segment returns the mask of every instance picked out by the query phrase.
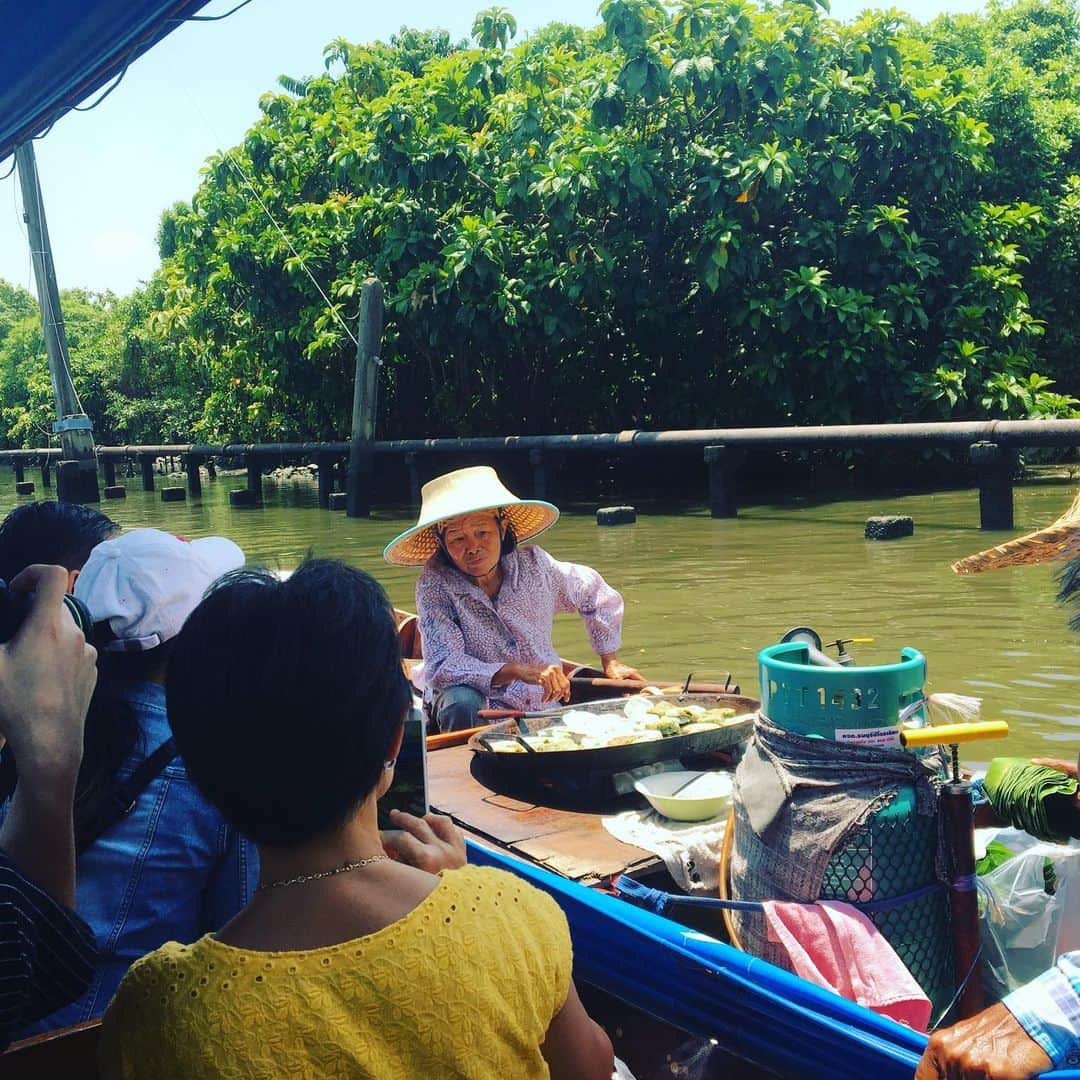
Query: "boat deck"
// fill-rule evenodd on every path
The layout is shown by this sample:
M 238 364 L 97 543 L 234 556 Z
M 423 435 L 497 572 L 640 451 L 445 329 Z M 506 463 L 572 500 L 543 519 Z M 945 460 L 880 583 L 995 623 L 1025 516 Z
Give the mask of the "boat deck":
M 441 749 L 428 755 L 429 796 L 432 808 L 453 818 L 471 837 L 496 846 L 581 884 L 594 887 L 623 872 L 637 877 L 663 871 L 663 863 L 654 853 L 619 841 L 603 827 L 602 817 L 630 807 L 646 804 L 636 793 L 592 808 L 551 806 L 506 794 L 488 786 L 471 750 L 465 745 Z

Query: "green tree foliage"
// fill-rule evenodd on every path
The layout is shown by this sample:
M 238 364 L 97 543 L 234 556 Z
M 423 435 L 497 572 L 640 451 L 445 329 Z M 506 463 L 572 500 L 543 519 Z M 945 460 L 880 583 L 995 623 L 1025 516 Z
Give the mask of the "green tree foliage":
M 441 34 L 404 29 L 388 43 L 330 43 L 322 75 L 281 81 L 241 145 L 210 158 L 194 198 L 165 212 L 160 232 L 162 275 L 130 309 L 113 300 L 105 326 L 116 324 L 116 356 L 161 350 L 126 381 L 86 359 L 87 392 L 118 431 L 156 422 L 199 438 L 280 439 L 339 437 L 348 432 L 355 350 L 349 336 L 364 278 L 378 275 L 387 292 L 380 435 L 415 435 L 1074 414 L 1080 322 L 1072 304 L 1080 286 L 1080 73 L 1076 0 L 1029 0 L 919 25 L 895 10 L 871 12 L 844 26 L 809 1 L 760 6 L 738 0 L 603 0 L 595 30 L 553 25 L 511 47 L 517 25 L 505 7 L 487 8 L 474 22 L 475 49 Z M 146 411 L 124 412 L 112 389 Z
M 153 327 L 151 316 L 165 301 L 161 281 L 156 275 L 149 285 L 118 301 L 111 293 L 95 294 L 77 290 L 64 291 L 61 297 L 73 382 L 87 413 L 94 421 L 96 439 L 105 444 L 146 443 L 185 438 L 201 415 L 205 393 L 192 371 L 178 364 L 179 349 Z M 11 446 L 49 446 L 55 412 L 39 312 L 31 296 L 0 281 L 0 443 Z M 16 295 L 14 303 L 8 304 L 9 290 Z

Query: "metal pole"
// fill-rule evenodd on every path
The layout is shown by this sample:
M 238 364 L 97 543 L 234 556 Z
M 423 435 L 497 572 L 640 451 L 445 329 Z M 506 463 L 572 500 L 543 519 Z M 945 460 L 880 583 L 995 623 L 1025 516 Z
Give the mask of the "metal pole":
M 370 515 L 373 466 L 373 453 L 378 391 L 377 371 L 381 364 L 380 349 L 383 321 L 383 287 L 377 278 L 367 278 L 363 284 L 361 293 L 352 421 L 352 437 L 348 471 L 346 512 L 348 517 L 366 517 Z
M 53 431 L 60 434 L 64 460 L 76 462 L 78 467 L 58 470 L 58 494 L 62 500 L 84 503 L 100 499 L 92 425 L 82 408 L 71 380 L 67 342 L 32 141 L 27 141 L 16 148 L 15 155 L 30 246 L 57 418 Z

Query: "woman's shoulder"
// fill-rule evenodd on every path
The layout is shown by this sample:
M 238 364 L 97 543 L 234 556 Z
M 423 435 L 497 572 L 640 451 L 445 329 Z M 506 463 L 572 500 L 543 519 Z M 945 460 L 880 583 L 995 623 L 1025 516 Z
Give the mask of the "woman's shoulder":
M 121 985 L 129 984 L 142 986 L 155 980 L 164 973 L 174 974 L 178 971 L 185 970 L 205 962 L 208 950 L 206 943 L 212 940 L 212 936 L 208 934 L 189 944 L 183 944 L 176 941 L 168 941 L 151 952 L 142 956 L 131 965 Z
M 548 895 L 512 873 L 495 868 L 470 865 L 456 870 L 444 872 L 442 876 L 447 895 L 454 894 L 453 902 L 460 898 L 471 899 L 468 905 L 469 909 L 484 909 L 487 916 L 499 912 L 513 922 L 541 929 L 548 929 L 558 934 L 564 932 L 567 925 L 565 916 L 556 902 Z

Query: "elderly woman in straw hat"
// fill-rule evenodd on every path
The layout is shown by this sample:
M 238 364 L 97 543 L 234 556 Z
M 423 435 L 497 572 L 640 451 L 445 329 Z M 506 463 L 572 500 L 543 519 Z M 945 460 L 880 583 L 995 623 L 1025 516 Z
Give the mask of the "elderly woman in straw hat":
M 1080 1065 L 1080 950 L 1061 954 L 1054 966 L 989 1008 L 949 1028 L 939 1030 L 931 1038 L 916 1072 L 916 1080 L 1026 1080 L 1054 1067 Z M 1067 512 L 1048 527 L 956 562 L 952 568 L 959 574 L 1054 560 L 1070 559 L 1062 574 L 1058 600 L 1067 602 L 1080 600 L 1080 493 Z M 1034 759 L 1034 764 L 1048 765 L 1076 778 L 1079 764 L 1055 759 Z M 1080 615 L 1072 620 L 1073 629 L 1080 631 Z
M 624 605 L 621 596 L 591 568 L 558 561 L 538 546 L 521 547 L 554 524 L 560 512 L 548 501 L 519 499 L 503 485 L 490 466 L 457 469 L 424 485 L 419 523 L 389 543 L 383 555 L 390 564 L 424 566 L 416 588 L 417 612 L 424 653 L 422 679 L 435 722 L 443 732 L 475 726 L 477 710 L 488 706 L 532 710 L 567 700 L 571 688 L 551 640 L 553 618 L 558 611 L 579 613 L 607 678 L 641 678 L 638 672 L 617 661 Z

